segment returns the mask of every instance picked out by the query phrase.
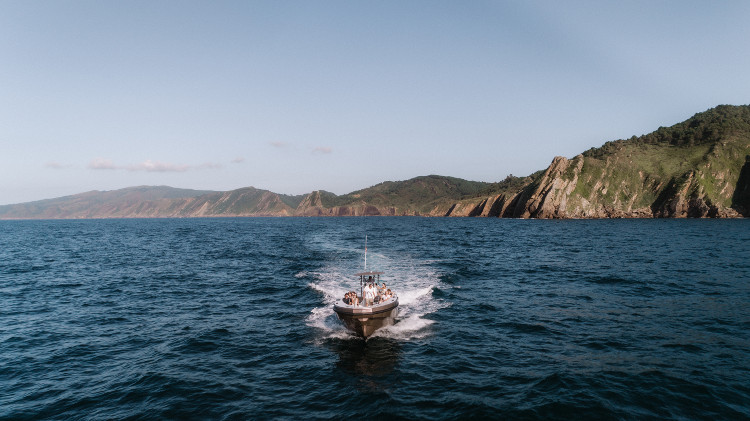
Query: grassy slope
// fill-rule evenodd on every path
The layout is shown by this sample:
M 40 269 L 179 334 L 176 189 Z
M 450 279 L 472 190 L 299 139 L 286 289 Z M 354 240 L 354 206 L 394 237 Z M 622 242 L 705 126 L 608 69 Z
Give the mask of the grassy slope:
M 281 212 L 291 212 L 292 208 L 285 204 L 280 195 L 269 191 L 248 187 L 230 191 L 213 193 L 201 196 L 181 210 L 181 216 L 193 216 L 197 215 L 214 216 L 228 215 L 277 214 Z
M 292 209 L 296 209 L 303 200 L 306 196 L 305 194 L 301 195 L 290 195 L 278 194 L 281 201 Z
M 418 177 L 404 181 L 387 181 L 371 187 L 340 196 L 325 192 L 321 192 L 322 203 L 324 207 L 347 206 L 356 206 L 363 203 L 379 207 L 393 207 L 399 210 L 414 210 L 420 212 L 427 212 L 440 202 L 460 200 L 469 197 L 474 197 L 490 187 L 490 183 L 463 180 L 458 178 L 433 175 Z
M 667 128 L 662 127 L 650 134 L 625 140 L 608 142 L 600 148 L 592 149 L 584 153 L 584 165 L 577 185 L 571 196 L 568 209 L 582 206 L 583 200 L 600 205 L 608 204 L 621 209 L 650 207 L 658 198 L 659 194 L 671 181 L 677 185 L 687 180 L 692 170 L 695 177 L 688 193 L 695 197 L 703 195 L 715 204 L 727 207 L 732 205 L 731 191 L 739 176 L 739 172 L 750 149 L 750 106 L 720 106 L 694 116 L 686 121 Z

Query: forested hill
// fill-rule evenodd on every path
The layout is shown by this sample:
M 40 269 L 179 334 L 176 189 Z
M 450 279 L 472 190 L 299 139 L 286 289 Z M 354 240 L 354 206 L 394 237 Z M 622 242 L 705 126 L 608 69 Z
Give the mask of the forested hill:
M 519 193 L 517 206 L 513 210 L 512 216 L 545 218 L 630 217 L 720 217 L 747 216 L 750 208 L 748 185 L 750 174 L 750 106 L 731 106 L 723 105 L 695 115 L 684 122 L 668 127 L 661 127 L 647 135 L 605 143 L 602 147 L 589 150 L 571 159 L 557 157 L 543 174 Z
M 404 181 L 387 181 L 371 187 L 340 196 L 322 190 L 303 195 L 289 196 L 251 187 L 225 192 L 215 192 L 144 186 L 111 191 L 95 191 L 60 198 L 0 207 L 0 219 L 51 218 L 207 217 L 224 216 L 346 216 L 379 215 L 468 216 L 534 218 L 691 217 L 727 217 L 750 216 L 750 106 L 722 105 L 697 114 L 685 121 L 642 136 L 607 142 L 602 147 L 590 149 L 572 158 L 555 157 L 549 167 L 526 177 L 507 176 L 503 181 L 491 183 L 434 175 L 419 177 Z

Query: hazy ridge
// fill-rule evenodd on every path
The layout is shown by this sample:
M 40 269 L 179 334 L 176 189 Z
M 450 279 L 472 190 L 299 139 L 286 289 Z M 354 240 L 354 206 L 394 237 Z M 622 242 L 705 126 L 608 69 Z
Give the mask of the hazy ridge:
M 93 191 L 75 195 L 20 204 L 0 206 L 0 219 L 139 218 L 171 217 L 270 216 L 351 216 L 374 215 L 471 216 L 529 218 L 692 217 L 737 217 L 750 215 L 750 106 L 722 105 L 697 114 L 685 121 L 669 127 L 661 127 L 647 135 L 609 142 L 571 158 L 555 157 L 548 168 L 526 177 L 509 177 L 498 183 L 479 182 L 435 175 L 423 176 L 404 181 L 388 181 L 341 196 L 321 190 L 298 196 L 284 195 L 251 187 L 221 192 L 142 186 L 110 191 Z

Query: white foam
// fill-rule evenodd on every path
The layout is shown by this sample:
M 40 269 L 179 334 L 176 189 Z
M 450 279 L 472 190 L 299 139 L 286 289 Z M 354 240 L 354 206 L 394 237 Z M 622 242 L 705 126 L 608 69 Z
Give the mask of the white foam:
M 310 288 L 319 292 L 324 296 L 327 301 L 335 302 L 337 296 L 341 295 L 342 297 L 345 292 L 343 289 L 336 287 L 332 287 L 329 285 L 319 283 L 311 282 L 307 284 Z
M 427 328 L 435 322 L 431 320 L 422 318 L 420 315 L 413 315 L 408 317 L 399 319 L 396 324 L 379 329 L 370 337 L 383 337 L 400 340 L 407 340 L 419 339 L 427 336 L 432 333 Z
M 416 302 L 419 298 L 425 297 L 430 298 L 434 287 L 432 285 L 427 287 L 415 290 L 407 290 L 398 294 L 399 298 L 399 303 L 405 305 L 409 305 Z

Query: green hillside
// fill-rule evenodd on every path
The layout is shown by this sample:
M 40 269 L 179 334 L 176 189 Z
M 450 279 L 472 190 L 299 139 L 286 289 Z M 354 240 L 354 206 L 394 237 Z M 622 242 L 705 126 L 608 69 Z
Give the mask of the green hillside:
M 425 213 L 435 206 L 436 202 L 455 201 L 471 197 L 475 197 L 490 187 L 491 183 L 462 180 L 458 178 L 434 175 L 418 177 L 404 181 L 387 181 L 365 189 L 360 190 L 344 195 L 335 197 L 327 196 L 323 202 L 324 206 L 347 206 L 362 202 L 379 207 L 394 207 L 398 209 L 415 211 Z
M 702 216 L 717 216 L 721 212 L 729 212 L 738 205 L 733 197 L 746 157 L 750 152 L 750 106 L 731 106 L 723 105 L 697 114 L 685 121 L 669 127 L 662 127 L 649 134 L 605 143 L 602 147 L 590 149 L 566 163 L 559 161 L 556 175 L 548 174 L 536 179 L 526 192 L 528 196 L 533 196 L 535 190 L 543 191 L 546 186 L 552 186 L 553 181 L 573 190 L 563 195 L 557 187 L 549 200 L 557 201 L 546 207 L 548 212 L 553 209 L 555 217 L 599 217 L 617 214 L 624 216 Z M 537 199 L 526 212 L 531 216 L 539 216 L 539 207 L 543 201 Z

